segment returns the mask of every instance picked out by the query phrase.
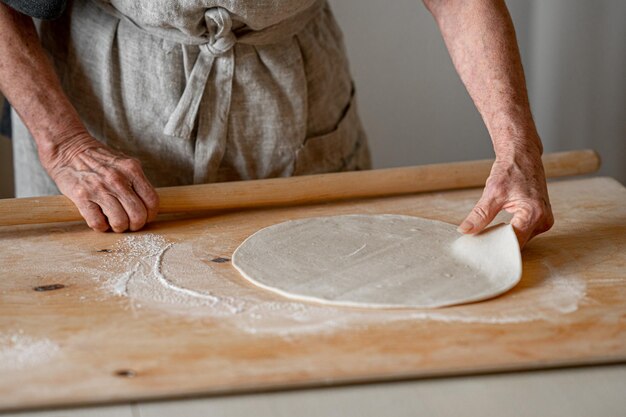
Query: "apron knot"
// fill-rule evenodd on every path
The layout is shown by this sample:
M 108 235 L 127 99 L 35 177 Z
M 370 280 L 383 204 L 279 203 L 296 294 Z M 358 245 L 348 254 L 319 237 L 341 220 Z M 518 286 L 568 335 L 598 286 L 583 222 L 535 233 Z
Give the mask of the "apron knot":
M 202 45 L 201 48 L 206 50 L 212 54 L 218 56 L 227 53 L 234 46 L 237 41 L 236 35 L 232 32 L 232 20 L 229 12 L 225 9 L 221 7 L 209 8 L 205 13 L 205 20 L 207 28 L 208 42 Z

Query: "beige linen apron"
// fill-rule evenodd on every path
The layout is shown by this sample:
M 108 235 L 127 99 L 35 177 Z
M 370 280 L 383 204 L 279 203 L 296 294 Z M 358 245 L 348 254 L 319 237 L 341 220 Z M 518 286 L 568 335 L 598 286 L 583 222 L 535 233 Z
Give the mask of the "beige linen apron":
M 243 1 L 227 0 L 113 0 L 95 3 L 91 0 L 76 0 L 62 19 L 41 24 L 42 43 L 51 56 L 64 89 L 92 135 L 109 146 L 139 159 L 149 180 L 157 186 L 275 177 L 370 168 L 367 142 L 357 115 L 354 91 L 340 31 L 325 0 Z M 15 125 L 14 155 L 18 196 L 40 195 L 59 192 L 40 166 L 32 139 L 19 120 Z

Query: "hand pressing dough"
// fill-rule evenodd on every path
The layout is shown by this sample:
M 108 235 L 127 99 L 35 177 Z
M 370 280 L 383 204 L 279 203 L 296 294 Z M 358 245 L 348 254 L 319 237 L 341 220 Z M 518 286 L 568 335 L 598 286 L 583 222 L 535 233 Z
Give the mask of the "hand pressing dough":
M 477 236 L 459 235 L 455 226 L 447 223 L 415 217 L 398 215 L 343 215 L 289 221 L 265 228 L 252 235 L 238 247 L 233 256 L 233 265 L 253 284 L 290 298 L 333 305 L 374 308 L 434 308 L 483 300 L 502 294 L 515 286 L 521 278 L 521 255 L 517 239 L 511 225 L 500 224 Z

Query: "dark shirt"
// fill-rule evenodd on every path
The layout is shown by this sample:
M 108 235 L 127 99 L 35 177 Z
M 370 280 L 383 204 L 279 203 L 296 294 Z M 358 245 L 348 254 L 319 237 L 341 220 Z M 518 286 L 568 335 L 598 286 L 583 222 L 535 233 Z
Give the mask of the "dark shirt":
M 55 19 L 61 16 L 66 6 L 67 0 L 0 0 L 1 2 L 22 13 L 35 18 L 47 20 Z
M 0 99 L 0 135 L 3 135 L 9 138 L 11 137 L 11 126 L 10 111 L 10 107 L 6 101 L 4 103 Z

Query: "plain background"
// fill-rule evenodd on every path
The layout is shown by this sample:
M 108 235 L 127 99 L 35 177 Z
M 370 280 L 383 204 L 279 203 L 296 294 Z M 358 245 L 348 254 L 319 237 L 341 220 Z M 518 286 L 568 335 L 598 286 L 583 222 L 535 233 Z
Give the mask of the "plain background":
M 329 0 L 343 29 L 353 74 L 358 91 L 360 114 L 368 134 L 376 168 L 494 157 L 491 143 L 480 117 L 454 69 L 434 20 L 419 0 L 394 0 L 390 2 L 371 0 Z M 626 1 L 619 0 L 508 0 L 508 4 L 515 24 L 527 78 L 532 108 L 546 151 L 591 148 L 598 150 L 603 158 L 602 173 L 626 182 L 626 33 Z M 10 142 L 3 137 L 0 141 L 0 197 L 10 197 L 12 193 Z

